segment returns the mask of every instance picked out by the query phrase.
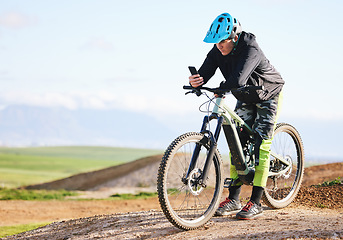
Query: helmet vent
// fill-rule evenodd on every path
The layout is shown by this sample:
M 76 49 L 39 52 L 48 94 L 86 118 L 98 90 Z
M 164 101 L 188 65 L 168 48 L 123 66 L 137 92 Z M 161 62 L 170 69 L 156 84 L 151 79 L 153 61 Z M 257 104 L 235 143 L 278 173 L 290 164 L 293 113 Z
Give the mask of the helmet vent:
M 218 19 L 218 22 L 221 22 L 225 19 L 221 17 L 221 18 Z
M 234 22 L 236 25 L 237 21 L 236 18 L 234 18 Z
M 216 31 L 217 35 L 220 27 L 220 26 L 221 25 L 218 25 Z

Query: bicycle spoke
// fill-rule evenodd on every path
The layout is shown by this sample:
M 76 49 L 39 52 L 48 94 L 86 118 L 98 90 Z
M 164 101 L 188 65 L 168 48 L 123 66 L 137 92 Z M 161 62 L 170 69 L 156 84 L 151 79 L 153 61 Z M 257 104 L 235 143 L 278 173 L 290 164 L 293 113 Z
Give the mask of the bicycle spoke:
M 162 209 L 170 221 L 178 227 L 185 226 L 199 226 L 209 219 L 213 214 L 219 204 L 222 186 L 221 175 L 221 162 L 220 155 L 216 152 L 214 156 L 215 161 L 210 165 L 206 187 L 202 186 L 200 181 L 208 152 L 205 146 L 201 146 L 200 151 L 195 163 L 194 168 L 190 170 L 188 178 L 185 179 L 196 145 L 203 138 L 203 134 L 191 133 L 189 137 L 187 133 L 185 136 L 195 140 L 180 142 L 177 138 L 176 142 L 171 144 L 172 149 L 163 156 L 166 161 L 161 163 L 158 180 L 158 184 L 164 188 L 158 188 L 159 194 L 159 198 Z
M 300 187 L 303 169 L 303 157 L 302 146 L 297 146 L 302 143 L 300 137 L 295 129 L 290 124 L 281 124 L 277 126 L 271 148 L 272 152 L 283 158 L 283 162 L 271 157 L 271 166 L 270 171 L 273 172 L 267 181 L 267 185 L 265 189 L 264 199 L 270 207 L 277 207 L 277 208 L 286 206 L 291 203 Z M 288 164 L 283 163 L 285 160 Z

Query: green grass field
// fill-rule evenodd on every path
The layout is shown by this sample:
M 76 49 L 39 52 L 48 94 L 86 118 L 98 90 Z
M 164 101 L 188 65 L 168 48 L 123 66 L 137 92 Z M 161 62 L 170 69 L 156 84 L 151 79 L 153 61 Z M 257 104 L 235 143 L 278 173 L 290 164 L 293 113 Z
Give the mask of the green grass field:
M 40 147 L 10 148 L 0 147 L 0 187 L 5 188 L 10 188 L 46 182 L 63 178 L 79 173 L 97 170 L 135 160 L 144 157 L 162 153 L 162 150 L 137 149 L 127 148 L 101 147 L 73 146 L 67 147 Z
M 16 234 L 27 231 L 39 228 L 40 227 L 50 224 L 51 223 L 32 223 L 30 224 L 23 224 L 12 226 L 0 226 L 0 238 Z

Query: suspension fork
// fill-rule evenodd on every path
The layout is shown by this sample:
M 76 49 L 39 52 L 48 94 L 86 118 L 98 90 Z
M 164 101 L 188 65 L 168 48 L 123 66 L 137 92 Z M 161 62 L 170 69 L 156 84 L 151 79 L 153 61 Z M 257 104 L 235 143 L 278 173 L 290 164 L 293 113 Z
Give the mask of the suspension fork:
M 195 167 L 200 153 L 201 147 L 203 145 L 209 145 L 209 149 L 208 152 L 204 166 L 203 171 L 201 178 L 201 182 L 200 182 L 203 187 L 206 187 L 206 183 L 208 174 L 214 154 L 217 148 L 217 143 L 220 133 L 221 129 L 224 119 L 221 115 L 219 118 L 218 114 L 214 113 L 209 116 L 205 116 L 203 122 L 201 129 L 201 133 L 207 133 L 209 137 L 208 137 L 204 135 L 203 139 L 200 140 L 200 143 L 196 143 L 196 144 L 186 176 L 185 175 L 184 182 L 188 179 L 191 172 Z M 212 119 L 217 119 L 217 126 L 214 135 L 213 134 L 213 133 L 207 130 L 207 127 L 209 123 Z

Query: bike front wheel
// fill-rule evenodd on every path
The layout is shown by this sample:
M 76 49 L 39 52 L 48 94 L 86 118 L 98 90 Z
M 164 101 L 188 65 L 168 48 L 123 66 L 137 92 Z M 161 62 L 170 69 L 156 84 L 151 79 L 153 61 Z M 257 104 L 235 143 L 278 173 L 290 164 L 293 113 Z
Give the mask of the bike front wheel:
M 209 147 L 203 140 L 204 134 L 192 132 L 184 134 L 173 141 L 165 152 L 158 171 L 157 189 L 160 204 L 163 211 L 168 220 L 175 226 L 181 229 L 188 230 L 199 228 L 209 221 L 215 212 L 219 204 L 223 188 L 222 173 L 222 160 L 218 150 L 215 151 L 214 156 L 211 162 L 207 179 L 206 186 L 202 186 L 199 181 L 201 177 Z M 198 144 L 201 148 L 195 167 L 191 169 L 187 180 L 185 177 L 188 171 L 194 150 Z
M 299 133 L 294 127 L 286 123 L 279 123 L 276 127 L 271 147 L 270 168 L 269 175 L 263 196 L 263 200 L 270 208 L 282 208 L 288 206 L 295 198 L 300 188 L 303 176 L 304 168 L 304 147 Z M 283 161 L 279 160 L 281 157 Z

